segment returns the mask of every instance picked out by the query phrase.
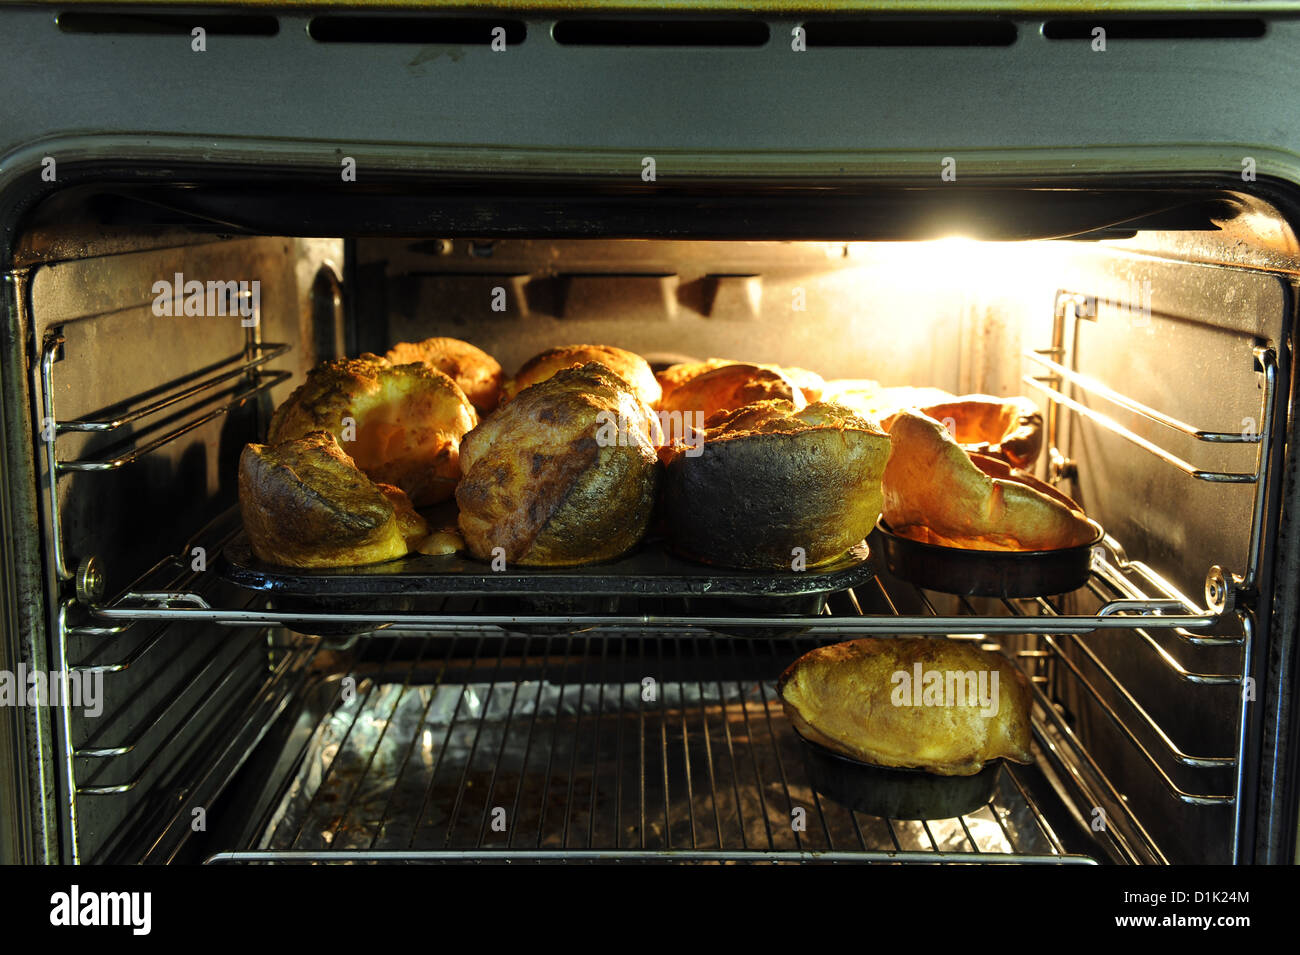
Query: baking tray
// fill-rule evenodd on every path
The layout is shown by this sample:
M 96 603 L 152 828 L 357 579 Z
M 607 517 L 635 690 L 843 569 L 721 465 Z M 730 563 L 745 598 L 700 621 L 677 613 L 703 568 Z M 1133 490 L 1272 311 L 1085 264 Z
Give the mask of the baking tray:
M 825 595 L 870 581 L 874 571 L 865 540 L 846 552 L 842 558 L 830 564 L 800 572 L 740 571 L 694 563 L 674 556 L 659 539 L 644 541 L 639 548 L 614 561 L 568 568 L 510 567 L 495 573 L 488 563 L 459 555 L 428 556 L 416 555 L 382 563 L 343 568 L 311 569 L 286 568 L 261 562 L 254 555 L 242 529 L 224 548 L 219 572 L 226 580 L 242 588 L 275 595 L 302 598 L 425 597 L 510 595 L 555 597 L 580 596 L 778 598 Z
M 864 540 L 834 563 L 800 572 L 750 572 L 711 567 L 675 557 L 660 538 L 647 539 L 635 550 L 614 561 L 571 568 L 511 568 L 493 573 L 489 564 L 459 555 L 414 556 L 372 565 L 314 570 L 279 567 L 257 560 L 242 529 L 224 548 L 217 570 L 231 584 L 271 597 L 276 608 L 292 612 L 354 613 L 435 610 L 428 600 L 452 597 L 491 597 L 493 611 L 515 614 L 574 615 L 639 613 L 641 597 L 667 605 L 662 612 L 701 617 L 772 616 L 772 627 L 750 628 L 711 627 L 713 633 L 759 639 L 792 637 L 806 629 L 781 624 L 781 616 L 819 616 L 829 595 L 870 581 L 878 569 Z M 306 632 L 328 638 L 349 638 L 371 631 L 372 627 L 317 622 Z M 520 621 L 511 628 L 523 632 L 560 633 L 568 627 Z
M 1002 597 L 1031 597 L 1068 593 L 1086 585 L 1091 572 L 1092 549 L 1103 541 L 1104 531 L 1100 525 L 1089 519 L 1095 535 L 1087 542 L 1072 547 L 1035 551 L 994 551 L 956 548 L 921 542 L 895 534 L 882 517 L 874 530 L 881 555 L 889 572 L 898 578 L 930 590 L 960 595 Z

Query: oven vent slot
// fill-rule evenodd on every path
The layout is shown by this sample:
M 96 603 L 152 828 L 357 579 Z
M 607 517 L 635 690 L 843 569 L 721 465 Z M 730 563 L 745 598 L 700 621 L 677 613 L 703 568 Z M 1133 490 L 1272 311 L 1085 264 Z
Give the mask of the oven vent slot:
M 308 33 L 313 40 L 322 43 L 433 45 L 438 44 L 488 46 L 501 37 L 508 46 L 523 44 L 528 31 L 521 20 L 439 16 L 328 16 L 314 17 L 308 26 Z
M 1047 20 L 1043 25 L 1042 35 L 1049 40 L 1093 40 L 1095 28 L 1104 29 L 1107 40 L 1163 40 L 1260 38 L 1266 34 L 1266 23 L 1260 18 L 1076 18 Z
M 69 11 L 57 15 L 57 26 L 62 33 L 75 34 L 146 35 L 189 36 L 194 28 L 202 27 L 209 36 L 276 36 L 280 30 L 278 20 L 275 16 L 230 14 L 215 15 L 204 12 L 189 14 L 80 12 Z
M 807 47 L 1004 47 L 1013 45 L 1017 38 L 1017 28 L 1012 21 L 996 18 L 938 19 L 914 18 L 854 18 L 814 20 L 804 23 Z
M 760 21 L 739 19 L 719 20 L 665 19 L 584 19 L 561 20 L 552 27 L 552 38 L 561 45 L 631 47 L 758 47 L 767 44 L 770 34 L 768 25 Z

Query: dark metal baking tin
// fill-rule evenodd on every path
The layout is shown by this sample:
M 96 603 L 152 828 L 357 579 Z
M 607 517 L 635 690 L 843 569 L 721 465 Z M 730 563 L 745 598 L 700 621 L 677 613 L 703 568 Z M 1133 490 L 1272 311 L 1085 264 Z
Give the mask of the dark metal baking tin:
M 930 590 L 960 595 L 1002 597 L 1027 597 L 1067 593 L 1084 586 L 1089 579 L 1092 548 L 1102 541 L 1105 533 L 1098 523 L 1088 520 L 1095 532 L 1094 537 L 1085 543 L 1071 547 L 1045 551 L 991 551 L 955 548 L 921 542 L 893 533 L 882 517 L 876 527 L 878 549 L 889 572 L 896 577 Z
M 276 595 L 303 597 L 413 597 L 502 595 L 692 597 L 798 597 L 836 592 L 869 581 L 873 572 L 866 543 L 860 543 L 835 563 L 802 571 L 737 571 L 694 563 L 674 556 L 656 541 L 647 541 L 638 549 L 612 562 L 564 568 L 510 567 L 495 573 L 488 563 L 456 555 L 434 556 L 416 555 L 382 563 L 344 568 L 306 569 L 280 567 L 259 561 L 252 553 L 245 534 L 241 530 L 224 549 L 220 575 L 240 587 Z
M 1003 759 L 988 760 L 979 772 L 969 776 L 943 776 L 916 769 L 877 766 L 839 754 L 805 738 L 795 731 L 802 745 L 811 783 L 818 792 L 849 809 L 876 816 L 899 819 L 947 819 L 973 812 L 989 802 L 995 793 Z

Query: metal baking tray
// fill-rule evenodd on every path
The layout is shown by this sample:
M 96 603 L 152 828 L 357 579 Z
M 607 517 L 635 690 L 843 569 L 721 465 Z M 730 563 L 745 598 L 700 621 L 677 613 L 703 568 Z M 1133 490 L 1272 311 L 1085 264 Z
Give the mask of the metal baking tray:
M 510 567 L 495 573 L 488 563 L 459 555 L 431 556 L 415 555 L 383 563 L 341 568 L 315 569 L 286 568 L 262 562 L 255 557 L 242 530 L 225 546 L 219 571 L 226 580 L 240 587 L 275 595 L 303 598 L 423 597 L 508 595 L 521 596 L 622 596 L 711 598 L 798 597 L 829 594 L 867 582 L 874 575 L 867 545 L 862 541 L 834 563 L 800 572 L 738 571 L 695 563 L 673 556 L 659 539 L 646 540 L 637 549 L 614 561 L 566 568 Z
M 662 610 L 698 617 L 771 616 L 774 626 L 758 628 L 709 627 L 719 634 L 764 639 L 789 637 L 803 631 L 781 623 L 781 616 L 817 616 L 823 612 L 828 595 L 869 582 L 878 569 L 864 540 L 832 564 L 799 572 L 750 572 L 711 567 L 675 557 L 660 538 L 647 539 L 636 550 L 614 561 L 568 568 L 510 568 L 494 573 L 489 564 L 459 555 L 431 556 L 417 555 L 378 564 L 314 570 L 279 567 L 256 559 L 242 530 L 225 546 L 217 569 L 223 578 L 234 585 L 270 596 L 278 608 L 297 611 L 357 613 L 415 609 L 429 599 L 457 597 L 490 598 L 496 611 L 508 610 L 523 615 L 583 615 L 601 613 L 641 612 L 636 605 L 643 597 L 668 606 Z M 312 632 L 325 637 L 352 637 L 373 628 L 318 622 Z M 555 632 L 556 626 L 521 622 L 513 628 L 522 631 Z

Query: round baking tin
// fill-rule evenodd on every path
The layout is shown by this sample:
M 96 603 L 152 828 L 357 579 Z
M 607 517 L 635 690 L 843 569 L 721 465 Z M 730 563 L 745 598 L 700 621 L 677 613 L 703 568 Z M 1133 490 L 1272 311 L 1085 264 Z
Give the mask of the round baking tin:
M 876 766 L 835 752 L 805 738 L 795 730 L 802 745 L 811 783 L 819 793 L 849 809 L 876 816 L 899 819 L 947 819 L 973 812 L 989 802 L 995 793 L 1003 760 L 999 758 L 987 761 L 979 772 L 969 776 L 944 776 L 917 769 Z
M 993 551 L 957 548 L 921 542 L 894 533 L 882 517 L 875 526 L 881 544 L 877 549 L 890 573 L 896 577 L 933 591 L 969 596 L 1028 597 L 1067 593 L 1085 585 L 1089 579 L 1093 548 L 1102 542 L 1104 531 L 1094 520 L 1087 521 L 1094 531 L 1093 536 L 1083 544 L 1052 550 L 1028 551 Z

